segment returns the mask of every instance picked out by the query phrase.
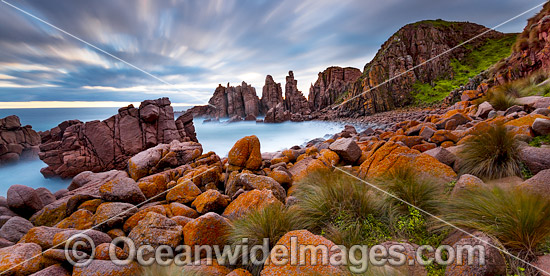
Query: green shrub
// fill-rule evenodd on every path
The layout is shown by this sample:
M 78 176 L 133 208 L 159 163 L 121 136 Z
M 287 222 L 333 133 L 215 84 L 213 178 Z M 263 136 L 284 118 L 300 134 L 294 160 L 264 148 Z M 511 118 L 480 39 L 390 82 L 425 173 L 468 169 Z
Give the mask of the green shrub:
M 529 141 L 529 145 L 535 147 L 540 147 L 543 145 L 550 145 L 550 135 L 545 135 L 547 136 L 538 136 L 534 138 L 530 143 Z
M 228 237 L 229 243 L 235 245 L 241 244 L 244 238 L 248 239 L 249 248 L 255 245 L 262 245 L 265 238 L 269 238 L 269 245 L 270 249 L 288 232 L 294 230 L 303 229 L 295 211 L 285 207 L 281 204 L 272 204 L 258 210 L 255 210 L 243 217 L 234 221 Z M 253 275 L 259 275 L 260 272 L 264 266 L 255 266 L 251 264 L 248 269 Z M 258 252 L 256 259 L 268 256 L 261 256 L 261 252 Z M 251 260 L 249 255 L 249 260 Z
M 461 150 L 458 154 L 460 159 L 460 172 L 463 174 L 471 174 L 484 179 L 497 179 L 510 176 L 520 175 L 520 168 L 521 164 L 519 157 L 519 152 L 518 143 L 513 133 L 509 131 L 505 126 L 499 124 L 479 133 L 474 134 L 472 138 L 467 140 L 463 145 Z
M 377 219 L 382 217 L 384 213 L 380 199 L 380 195 L 372 191 L 369 186 L 354 178 L 339 171 L 333 172 L 319 172 L 311 174 L 301 182 L 294 184 L 296 188 L 294 194 L 298 201 L 296 205 L 299 220 L 307 229 L 316 233 L 320 233 L 325 228 L 330 225 L 334 225 L 343 217 L 352 217 L 359 220 L 365 220 L 371 215 Z
M 508 249 L 518 252 L 521 256 L 534 257 L 540 247 L 550 235 L 550 201 L 542 196 L 522 189 L 504 189 L 497 187 L 481 187 L 476 189 L 468 189 L 462 192 L 459 197 L 452 198 L 448 203 L 447 210 L 443 216 L 445 220 L 458 227 L 476 229 L 495 237 Z

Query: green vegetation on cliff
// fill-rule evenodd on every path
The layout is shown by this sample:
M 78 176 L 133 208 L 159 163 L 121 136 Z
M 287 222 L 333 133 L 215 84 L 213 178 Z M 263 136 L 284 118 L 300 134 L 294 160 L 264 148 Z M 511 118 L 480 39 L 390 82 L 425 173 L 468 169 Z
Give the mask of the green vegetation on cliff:
M 437 102 L 442 100 L 453 90 L 465 84 L 472 78 L 483 71 L 489 68 L 500 60 L 510 55 L 517 36 L 516 34 L 511 34 L 499 39 L 489 39 L 483 46 L 471 50 L 462 60 L 454 59 L 450 62 L 453 72 L 453 76 L 449 79 L 442 79 L 435 81 L 433 84 L 417 82 L 412 86 L 415 91 L 415 99 L 418 104 L 428 104 Z M 462 47 L 468 48 L 468 44 Z

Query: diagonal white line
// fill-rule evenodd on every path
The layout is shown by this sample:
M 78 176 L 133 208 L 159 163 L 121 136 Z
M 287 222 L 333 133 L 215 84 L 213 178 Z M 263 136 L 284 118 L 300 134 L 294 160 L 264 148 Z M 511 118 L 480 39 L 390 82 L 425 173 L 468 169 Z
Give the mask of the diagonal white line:
M 550 275 L 550 272 L 545 271 L 538 267 L 496 246 L 481 239 L 458 227 L 418 207 L 386 191 L 371 183 L 335 166 L 333 168 L 344 173 L 349 176 L 364 183 L 380 192 L 397 200 L 411 207 L 416 209 L 429 216 L 457 230 L 481 242 L 486 245 L 491 247 L 533 268 L 537 269 L 547 275 Z
M 331 108 L 334 110 L 348 102 L 369 92 L 376 89 L 381 86 L 386 84 L 408 73 L 437 59 L 438 58 L 451 52 L 490 32 L 530 12 L 544 5 L 547 1 L 544 2 L 517 15 L 473 37 L 436 56 L 429 59 L 407 70 L 394 76 L 375 86 L 359 94 L 352 97 Z
M 187 95 L 199 100 L 200 100 L 202 103 L 203 99 L 191 94 L 185 92 L 178 88 L 173 84 L 168 82 L 157 76 L 135 65 L 96 46 L 58 27 L 30 13 L 4 0 L 0 0 L 5 4 L 43 23 L 57 30 L 62 33 L 75 39 L 93 48 L 98 51 L 115 59 L 143 73 L 167 85 L 175 87 L 174 89 L 183 93 L 186 93 Z M 209 106 L 216 108 L 213 104 L 208 103 Z
M 132 210 L 137 209 L 150 201 L 159 197 L 167 193 L 177 187 L 177 185 L 138 204 L 133 207 L 114 216 L 92 227 L 74 235 L 72 237 L 76 236 L 80 236 L 90 231 L 95 229 L 100 226 Z M 44 253 L 52 250 L 66 243 L 61 241 L 61 243 L 54 245 L 50 248 L 36 255 L 29 258 L 22 262 L 15 265 L 4 271 L 0 271 L 0 275 L 4 275 L 15 268 L 43 255 Z M 192 177 L 190 180 L 202 175 L 207 172 L 214 169 L 213 167 L 197 175 Z M 66 229 L 69 230 L 71 229 Z

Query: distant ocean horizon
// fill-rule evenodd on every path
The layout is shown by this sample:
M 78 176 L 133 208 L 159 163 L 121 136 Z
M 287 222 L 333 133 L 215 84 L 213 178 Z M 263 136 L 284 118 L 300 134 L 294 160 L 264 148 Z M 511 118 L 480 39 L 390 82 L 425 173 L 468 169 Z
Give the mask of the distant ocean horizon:
M 315 121 L 305 122 L 288 122 L 277 124 L 267 124 L 252 122 L 223 123 L 203 123 L 203 118 L 195 118 L 194 123 L 198 140 L 202 144 L 204 152 L 215 151 L 221 158 L 226 155 L 237 140 L 247 135 L 256 135 L 260 140 L 262 152 L 271 152 L 291 147 L 295 145 L 301 145 L 313 139 L 320 137 L 327 138 L 333 134 L 339 132 L 343 129 L 344 123 Z M 63 121 L 75 119 L 85 122 L 95 120 L 104 120 L 117 113 L 119 108 L 112 107 L 96 108 L 88 107 L 84 108 L 37 108 L 15 109 L 0 109 L 0 118 L 16 114 L 20 119 L 22 125 L 31 125 L 35 131 L 46 131 L 56 126 Z M 5 196 L 8 189 L 11 185 L 20 184 L 35 188 L 45 187 L 53 192 L 67 187 L 70 183 L 70 179 L 63 180 L 58 178 L 46 179 L 40 174 L 40 169 L 47 165 L 40 160 L 23 161 L 0 167 L 0 177 L 2 181 L 0 185 L 0 196 Z M 176 112 L 183 112 L 185 107 L 174 108 Z

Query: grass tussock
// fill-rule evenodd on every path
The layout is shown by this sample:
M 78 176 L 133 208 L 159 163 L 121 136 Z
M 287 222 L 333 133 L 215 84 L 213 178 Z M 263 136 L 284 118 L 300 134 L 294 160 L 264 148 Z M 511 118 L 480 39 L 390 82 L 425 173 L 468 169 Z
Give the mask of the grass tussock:
M 438 213 L 441 202 L 440 200 L 443 193 L 442 186 L 428 178 L 419 175 L 415 169 L 409 166 L 393 168 L 385 177 L 378 181 L 381 188 L 386 191 L 395 196 L 401 200 L 388 196 L 386 201 L 389 205 L 389 209 L 400 215 L 405 215 L 410 213 L 410 206 L 402 202 L 402 200 L 411 204 L 429 213 L 434 214 Z
M 459 155 L 460 159 L 460 172 L 463 174 L 471 174 L 481 178 L 489 180 L 502 178 L 510 176 L 520 175 L 521 171 L 521 162 L 519 156 L 519 148 L 518 143 L 513 133 L 508 130 L 504 125 L 491 126 L 488 130 L 473 135 L 473 137 L 464 143 Z
M 360 220 L 367 220 L 371 217 L 380 218 L 383 214 L 382 202 L 379 199 L 380 195 L 375 194 L 367 185 L 356 179 L 339 171 L 332 172 L 319 172 L 310 174 L 306 179 L 296 184 L 294 195 L 298 200 L 296 206 L 299 219 L 306 228 L 317 233 L 319 233 L 329 225 L 335 225 L 344 218 L 352 218 Z
M 262 245 L 265 238 L 269 239 L 269 248 L 272 249 L 282 236 L 288 232 L 294 230 L 303 229 L 295 211 L 278 204 L 272 204 L 264 208 L 255 210 L 243 217 L 234 221 L 228 237 L 229 243 L 235 245 L 242 244 L 243 239 L 247 238 L 249 247 L 256 245 Z M 260 265 L 251 265 L 246 268 L 254 275 L 259 275 L 264 266 Z M 261 256 L 261 252 L 257 252 L 259 255 L 254 257 L 259 260 L 265 256 Z M 248 256 L 248 260 L 251 260 L 251 256 Z
M 540 195 L 517 189 L 506 189 L 495 187 L 482 187 L 475 189 L 465 190 L 460 196 L 452 199 L 448 204 L 447 211 L 444 215 L 445 219 L 458 227 L 476 229 L 495 237 L 507 248 L 528 260 L 536 255 L 539 248 L 550 236 L 550 200 Z
M 198 271 L 185 271 L 183 267 L 172 264 L 172 265 L 167 266 L 155 265 L 144 267 L 142 271 L 141 276 L 207 276 L 208 274 Z

